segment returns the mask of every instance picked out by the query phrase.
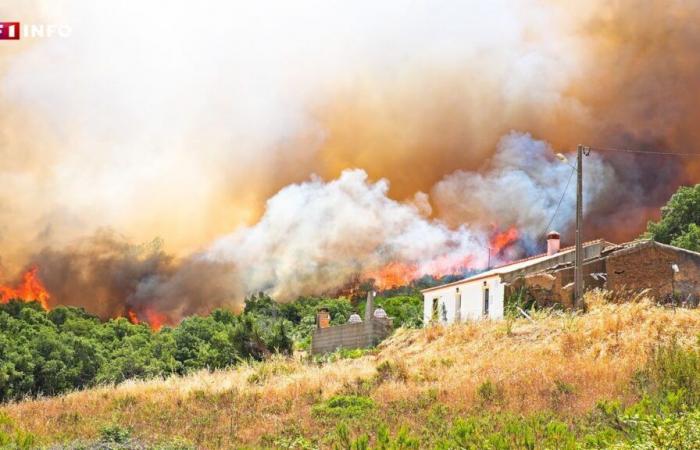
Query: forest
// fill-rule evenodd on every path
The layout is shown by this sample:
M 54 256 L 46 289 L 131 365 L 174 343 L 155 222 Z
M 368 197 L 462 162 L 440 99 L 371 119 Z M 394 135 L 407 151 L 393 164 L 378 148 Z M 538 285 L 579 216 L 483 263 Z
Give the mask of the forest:
M 345 323 L 352 311 L 364 311 L 364 303 L 344 298 L 317 298 L 303 297 L 288 303 L 280 303 L 262 293 L 247 297 L 243 311 L 239 314 L 223 309 L 214 310 L 208 316 L 188 316 L 179 325 L 154 331 L 146 324 L 132 324 L 125 317 L 103 321 L 80 308 L 61 306 L 46 312 L 38 302 L 15 300 L 0 305 L 0 402 L 38 395 L 50 396 L 102 384 L 112 384 L 135 378 L 165 377 L 174 374 L 182 375 L 204 369 L 212 371 L 234 365 L 242 361 L 262 360 L 276 353 L 289 355 L 294 351 L 308 348 L 317 310 L 323 306 L 331 312 L 333 324 Z M 415 292 L 381 298 L 377 300 L 393 319 L 395 326 L 419 327 L 422 319 L 422 304 L 420 295 Z

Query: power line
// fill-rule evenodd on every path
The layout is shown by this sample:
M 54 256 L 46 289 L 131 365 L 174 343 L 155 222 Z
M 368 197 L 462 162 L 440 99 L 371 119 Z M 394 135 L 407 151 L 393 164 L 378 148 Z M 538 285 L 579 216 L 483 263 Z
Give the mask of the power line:
M 545 229 L 541 235 L 544 235 L 550 231 L 549 229 L 553 222 L 556 216 L 565 196 L 574 173 L 576 169 L 572 168 L 571 172 L 564 189 L 553 214 L 548 224 Z
M 644 154 L 664 156 L 689 157 L 693 157 L 700 158 L 700 154 L 694 153 L 671 152 L 649 151 L 637 150 L 621 148 L 607 147 L 591 147 L 592 150 L 600 151 L 619 152 L 625 153 Z

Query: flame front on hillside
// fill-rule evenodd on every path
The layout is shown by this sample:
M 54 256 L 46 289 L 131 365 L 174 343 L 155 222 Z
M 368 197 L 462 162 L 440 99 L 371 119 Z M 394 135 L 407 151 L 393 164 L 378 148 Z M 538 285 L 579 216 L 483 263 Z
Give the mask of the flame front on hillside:
M 51 309 L 49 302 L 51 295 L 44 285 L 38 275 L 39 269 L 37 266 L 33 266 L 24 272 L 17 287 L 12 287 L 8 285 L 0 285 L 0 304 L 5 304 L 12 300 L 20 300 L 26 302 L 36 301 L 40 303 L 43 308 L 47 310 Z M 135 310 L 128 308 L 124 316 L 133 324 L 147 323 L 154 331 L 160 330 L 165 323 L 171 322 L 165 315 L 153 310 L 145 310 L 142 315 L 144 319 L 139 319 L 139 316 Z
M 22 280 L 19 285 L 15 288 L 5 285 L 0 285 L 0 303 L 6 303 L 12 299 L 19 299 L 27 302 L 34 301 L 38 301 L 44 308 L 48 310 L 49 306 L 48 302 L 50 295 L 39 278 L 37 267 L 32 267 L 25 272 L 22 276 Z

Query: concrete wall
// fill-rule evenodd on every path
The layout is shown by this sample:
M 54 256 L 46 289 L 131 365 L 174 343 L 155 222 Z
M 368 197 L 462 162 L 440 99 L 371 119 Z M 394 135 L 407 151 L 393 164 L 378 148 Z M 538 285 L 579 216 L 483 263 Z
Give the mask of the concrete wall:
M 391 320 L 386 320 L 374 319 L 368 322 L 353 324 L 347 324 L 315 329 L 312 337 L 311 352 L 314 354 L 318 354 L 330 352 L 343 348 L 349 349 L 370 347 L 376 345 L 387 337 L 392 333 L 393 327 Z
M 489 290 L 489 311 L 488 318 L 497 319 L 503 318 L 504 312 L 504 286 L 501 282 L 499 275 L 449 286 L 424 293 L 424 322 L 426 326 L 433 323 L 448 324 L 458 321 L 476 320 L 484 318 L 484 282 Z M 433 301 L 438 301 L 437 318 L 433 317 Z

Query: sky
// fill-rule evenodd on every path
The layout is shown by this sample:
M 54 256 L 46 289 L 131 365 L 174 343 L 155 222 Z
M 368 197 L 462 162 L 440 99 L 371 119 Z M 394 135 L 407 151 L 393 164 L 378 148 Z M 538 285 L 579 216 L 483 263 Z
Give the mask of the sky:
M 1 20 L 70 28 L 69 36 L 29 37 L 0 43 L 0 282 L 14 283 L 28 267 L 37 265 L 55 303 L 83 304 L 105 316 L 119 314 L 125 306 L 155 305 L 175 316 L 239 303 L 247 293 L 262 290 L 284 299 L 341 289 L 359 274 L 373 274 L 396 262 L 412 276 L 484 267 L 493 237 L 515 227 L 519 239 L 497 256 L 503 261 L 542 250 L 543 235 L 560 199 L 564 199 L 551 225 L 571 240 L 573 189 L 563 192 L 571 171 L 553 156 L 559 151 L 570 156 L 577 145 L 695 153 L 699 139 L 700 57 L 698 53 L 700 6 L 690 2 L 416 1 L 273 1 L 122 2 L 7 0 L 0 5 Z M 623 241 L 635 238 L 679 185 L 698 182 L 698 160 L 595 151 L 585 162 L 586 237 Z

